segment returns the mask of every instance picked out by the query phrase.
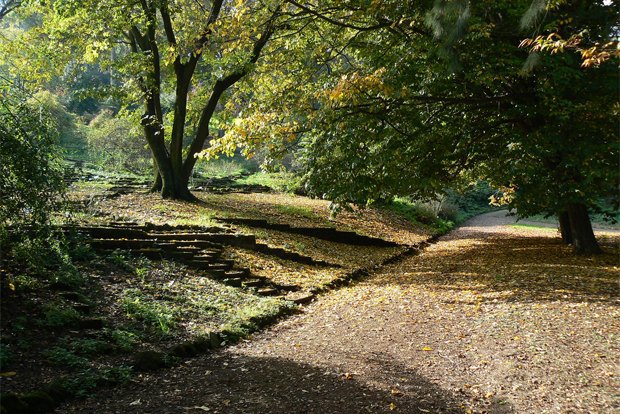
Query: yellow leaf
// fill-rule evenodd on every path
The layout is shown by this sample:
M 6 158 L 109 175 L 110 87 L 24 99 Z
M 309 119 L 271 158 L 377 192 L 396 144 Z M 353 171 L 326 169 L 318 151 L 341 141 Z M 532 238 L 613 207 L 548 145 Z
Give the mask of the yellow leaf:
M 394 411 L 396 409 L 396 405 L 394 403 L 390 403 L 389 407 L 390 411 Z
M 0 372 L 0 377 L 11 377 L 16 375 L 16 372 L 12 371 L 8 372 Z
M 425 351 L 432 351 L 432 348 L 427 346 L 424 347 L 420 350 Z

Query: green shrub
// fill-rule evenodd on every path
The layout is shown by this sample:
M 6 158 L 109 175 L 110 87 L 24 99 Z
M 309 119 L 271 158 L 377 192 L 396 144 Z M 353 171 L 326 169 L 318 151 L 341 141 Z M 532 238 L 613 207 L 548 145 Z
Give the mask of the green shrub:
M 13 354 L 11 350 L 9 345 L 4 344 L 0 344 L 0 372 L 5 370 L 7 366 L 13 359 Z
M 48 327 L 53 328 L 58 328 L 75 325 L 80 318 L 80 315 L 78 311 L 66 304 L 56 301 L 54 302 L 48 303 L 43 306 L 44 319 L 43 324 Z
M 63 171 L 60 159 L 60 149 L 57 144 L 58 128 L 46 107 L 33 100 L 27 101 L 26 96 L 16 88 L 0 79 L 0 145 L 0 229 L 9 226 L 31 225 L 41 226 L 47 224 L 51 212 L 62 207 L 61 198 L 64 190 Z
M 137 289 L 128 289 L 123 292 L 123 296 L 121 300 L 122 306 L 128 317 L 135 318 L 144 322 L 156 329 L 163 335 L 167 335 L 175 325 L 175 319 L 170 307 L 155 301 Z
M 113 341 L 120 349 L 124 351 L 128 351 L 133 350 L 140 341 L 140 336 L 137 334 L 129 331 L 116 329 L 110 332 L 110 336 Z
M 292 193 L 298 190 L 301 186 L 302 178 L 291 172 L 259 172 L 244 178 L 237 180 L 237 183 L 244 184 L 251 184 L 267 186 L 277 191 Z
M 114 115 L 112 111 L 104 109 L 89 123 L 87 136 L 89 152 L 91 161 L 104 169 L 111 169 L 115 171 L 126 171 L 140 175 L 144 174 L 152 170 L 151 154 L 144 140 L 141 129 L 137 127 L 138 123 L 126 117 Z
M 239 175 L 243 173 L 256 171 L 257 167 L 255 163 L 242 158 L 234 158 L 222 157 L 217 159 L 213 159 L 206 161 L 199 161 L 196 167 L 196 172 L 207 177 L 216 177 L 218 178 Z
M 441 204 L 440 209 L 439 207 L 438 217 L 444 220 L 455 222 L 458 220 L 459 214 L 459 209 L 457 205 L 445 199 Z
M 310 208 L 301 206 L 287 205 L 277 205 L 276 208 L 279 212 L 289 215 L 303 217 L 312 219 L 321 218 Z
M 55 365 L 66 367 L 71 368 L 69 369 L 79 370 L 87 368 L 89 365 L 88 359 L 77 355 L 73 352 L 63 347 L 57 347 L 53 347 L 42 352 L 43 357 L 49 362 Z

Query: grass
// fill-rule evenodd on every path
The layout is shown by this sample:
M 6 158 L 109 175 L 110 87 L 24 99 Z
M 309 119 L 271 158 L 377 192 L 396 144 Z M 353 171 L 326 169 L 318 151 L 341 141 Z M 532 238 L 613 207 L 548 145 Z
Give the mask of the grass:
M 44 317 L 42 324 L 50 328 L 61 328 L 75 325 L 80 317 L 79 313 L 73 308 L 59 301 L 54 301 L 54 302 L 43 305 Z
M 420 223 L 431 227 L 435 233 L 441 234 L 445 233 L 454 227 L 454 223 L 451 221 L 439 218 L 431 209 L 428 205 L 403 198 L 397 198 L 391 202 L 384 205 L 383 207 L 397 214 L 413 223 Z
M 302 217 L 310 219 L 323 219 L 319 215 L 314 212 L 311 208 L 303 206 L 287 205 L 276 205 L 275 208 L 278 212 L 289 215 L 293 216 Z
M 548 231 L 557 232 L 557 228 L 550 227 L 546 226 L 540 226 L 533 224 L 513 224 L 509 226 L 518 229 L 528 229 L 537 230 Z
M 280 192 L 293 192 L 300 186 L 299 178 L 295 174 L 288 172 L 271 173 L 263 172 L 259 172 L 237 180 L 236 182 L 240 184 L 244 184 L 261 185 L 269 187 Z
M 121 304 L 124 311 L 130 319 L 141 323 L 152 333 L 161 337 L 165 336 L 202 335 L 228 327 L 237 326 L 246 326 L 254 317 L 264 317 L 277 315 L 288 305 L 278 298 L 260 297 L 222 284 L 207 278 L 193 276 L 187 273 L 183 266 L 173 266 L 165 261 L 163 264 L 155 264 L 141 275 L 142 281 L 136 280 L 133 286 L 124 291 L 121 298 Z M 183 274 L 183 277 L 175 277 L 175 274 Z
M 170 224 L 175 225 L 189 225 L 206 227 L 217 226 L 219 225 L 215 219 L 216 213 L 215 211 L 209 209 L 203 208 L 198 211 L 197 213 L 189 215 L 180 215 L 176 218 L 169 221 Z
M 196 167 L 196 171 L 205 176 L 217 178 L 239 175 L 246 172 L 256 170 L 256 165 L 246 160 L 238 159 L 220 158 L 217 159 L 201 162 L 200 161 Z
M 592 224 L 603 228 L 616 229 L 620 229 L 620 213 L 618 213 L 614 216 L 617 221 L 615 224 L 610 222 L 604 215 L 600 214 L 590 214 Z M 543 215 L 533 215 L 533 216 L 525 218 L 525 220 L 536 222 L 545 223 L 557 224 L 557 218 L 553 216 L 551 217 L 546 217 Z

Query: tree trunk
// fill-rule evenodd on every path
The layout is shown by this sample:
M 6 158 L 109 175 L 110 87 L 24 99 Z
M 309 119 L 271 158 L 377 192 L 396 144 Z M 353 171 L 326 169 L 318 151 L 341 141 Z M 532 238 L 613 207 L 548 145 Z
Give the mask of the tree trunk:
M 159 172 L 157 164 L 155 160 L 153 160 L 153 163 L 154 177 L 152 186 L 150 190 L 151 193 L 158 193 L 161 191 L 162 187 L 162 181 L 161 176 Z
M 569 218 L 575 254 L 600 254 L 602 251 L 598 244 L 593 231 L 587 208 L 584 204 L 573 203 L 568 205 L 567 211 Z
M 558 214 L 558 218 L 561 236 L 562 239 L 565 244 L 569 245 L 573 243 L 573 238 L 570 224 L 570 220 L 569 215 L 567 211 L 563 211 Z

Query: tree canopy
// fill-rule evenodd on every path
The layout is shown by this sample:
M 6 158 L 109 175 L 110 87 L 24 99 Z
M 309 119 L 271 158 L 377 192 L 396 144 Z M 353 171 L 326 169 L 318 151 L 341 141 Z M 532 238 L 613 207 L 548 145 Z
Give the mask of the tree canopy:
M 586 209 L 600 209 L 599 199 L 608 198 L 608 207 L 617 208 L 618 142 L 613 113 L 619 109 L 615 92 L 618 81 L 616 62 L 608 60 L 586 70 L 578 55 L 562 53 L 528 55 L 519 45 L 525 35 L 519 24 L 530 9 L 531 2 L 452 2 L 416 3 L 383 1 L 362 9 L 354 7 L 355 1 L 338 8 L 318 3 L 298 25 L 308 25 L 316 35 L 300 42 L 271 47 L 284 47 L 305 66 L 287 67 L 276 74 L 256 74 L 252 95 L 248 95 L 249 107 L 226 136 L 215 143 L 214 149 L 229 149 L 236 143 L 251 153 L 255 143 L 266 143 L 276 153 L 290 147 L 293 139 L 300 145 L 305 167 L 308 189 L 315 195 L 342 202 L 366 203 L 400 194 L 431 198 L 449 184 L 487 179 L 503 190 L 495 198 L 526 216 L 540 213 L 550 215 L 579 210 L 573 217 L 576 226 L 588 221 Z M 614 36 L 619 15 L 617 5 L 600 2 L 563 2 L 548 9 L 544 23 L 548 30 L 587 31 L 590 41 L 607 44 Z M 598 251 L 590 228 L 586 237 L 575 242 L 578 251 Z M 291 83 L 281 80 L 294 73 Z
M 2 47 L 14 57 L 8 70 L 31 82 L 48 83 L 55 74 L 66 78 L 93 63 L 109 72 L 109 85 L 101 87 L 121 101 L 127 111 L 139 112 L 144 136 L 152 153 L 157 172 L 155 186 L 164 197 L 191 198 L 187 185 L 198 155 L 231 154 L 240 149 L 248 156 L 267 150 L 267 163 L 293 151 L 305 175 L 306 188 L 311 194 L 343 203 L 363 204 L 399 195 L 432 198 L 447 187 L 485 179 L 501 190 L 495 199 L 517 209 L 518 215 L 568 215 L 577 251 L 594 252 L 598 249 L 587 218 L 588 210 L 601 209 L 601 198 L 617 210 L 618 144 L 614 118 L 617 114 L 617 23 L 620 13 L 616 2 L 571 0 L 549 1 L 437 1 L 353 0 L 302 2 L 291 0 L 233 1 L 150 0 L 81 2 L 32 0 L 19 7 L 21 21 L 31 22 L 22 31 L 8 32 L 12 40 Z M 561 53 L 566 48 L 580 53 Z

